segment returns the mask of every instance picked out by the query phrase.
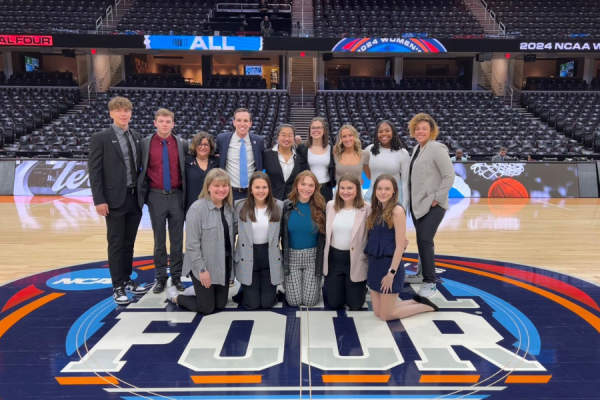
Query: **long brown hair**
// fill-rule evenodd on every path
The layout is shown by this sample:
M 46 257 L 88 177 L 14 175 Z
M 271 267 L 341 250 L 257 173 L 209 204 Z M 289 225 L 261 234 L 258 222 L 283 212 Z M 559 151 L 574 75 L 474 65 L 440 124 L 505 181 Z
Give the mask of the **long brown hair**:
M 368 230 L 371 230 L 379 221 L 383 221 L 387 223 L 389 228 L 393 228 L 394 224 L 393 212 L 398 202 L 398 186 L 394 176 L 387 174 L 381 174 L 375 181 L 373 188 L 374 193 L 373 193 L 371 205 L 371 213 L 367 219 L 366 225 Z M 384 209 L 383 205 L 376 196 L 377 185 L 383 180 L 387 180 L 391 182 L 394 191 L 393 195 Z
M 326 120 L 324 118 L 320 117 L 316 117 L 311 120 L 311 122 L 309 126 L 309 130 L 306 142 L 306 147 L 308 148 L 312 147 L 313 143 L 313 139 L 310 134 L 310 128 L 314 122 L 319 122 L 321 123 L 323 128 L 322 147 L 325 148 L 329 145 L 329 132 Z
M 317 225 L 319 232 L 325 234 L 325 229 L 326 219 L 324 214 L 325 208 L 325 200 L 320 191 L 320 185 L 315 175 L 310 170 L 305 170 L 298 174 L 294 182 L 292 191 L 289 195 L 289 199 L 295 209 L 299 199 L 298 187 L 301 181 L 306 177 L 310 177 L 313 181 L 315 185 L 315 191 L 309 201 L 309 205 L 311 212 L 311 216 L 313 223 Z
M 276 201 L 273 196 L 271 184 L 269 176 L 265 173 L 261 171 L 256 171 L 250 176 L 249 185 L 248 196 L 246 201 L 240 210 L 239 216 L 240 220 L 246 222 L 249 218 L 251 222 L 256 222 L 255 208 L 256 206 L 254 196 L 251 192 L 252 186 L 254 181 L 259 179 L 266 180 L 268 187 L 268 195 L 266 199 L 267 212 L 270 217 L 269 222 L 279 222 L 281 216 L 279 207 L 277 207 Z
M 337 183 L 337 187 L 334 204 L 334 208 L 337 213 L 345 206 L 344 201 L 341 197 L 340 192 L 340 184 L 345 181 L 354 184 L 356 187 L 357 193 L 352 206 L 356 209 L 360 209 L 364 207 L 364 200 L 362 195 L 362 191 L 361 184 L 360 180 L 356 174 L 351 172 L 347 172 L 341 176 Z

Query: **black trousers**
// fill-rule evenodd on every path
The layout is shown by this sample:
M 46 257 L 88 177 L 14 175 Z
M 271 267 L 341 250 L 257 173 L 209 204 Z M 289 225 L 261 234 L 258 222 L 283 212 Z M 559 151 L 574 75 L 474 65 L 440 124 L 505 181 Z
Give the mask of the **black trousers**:
M 243 295 L 242 305 L 249 310 L 255 310 L 261 308 L 266 309 L 271 308 L 277 303 L 276 286 L 271 283 L 271 276 L 268 247 L 269 243 L 263 244 L 253 244 L 253 264 L 252 283 L 249 285 L 242 285 Z
M 416 231 L 418 251 L 422 267 L 423 278 L 423 282 L 432 283 L 436 283 L 435 268 L 435 262 L 434 239 L 438 228 L 444 217 L 446 210 L 437 204 L 435 207 L 431 207 L 428 213 L 419 219 L 416 219 L 411 207 L 411 215 Z
M 108 261 L 113 287 L 124 287 L 126 282 L 129 281 L 132 273 L 132 266 L 135 241 L 142 215 L 142 211 L 139 207 L 137 195 L 129 190 L 126 196 L 125 202 L 119 208 L 109 209 L 109 214 L 105 217 L 107 228 L 108 256 Z
M 248 193 L 248 191 L 240 192 L 236 190 L 232 190 L 233 198 L 234 202 L 241 199 L 247 199 Z
M 229 290 L 229 267 L 227 267 L 225 285 L 212 284 L 208 289 L 203 286 L 193 273 L 190 273 L 195 292 L 195 296 L 187 296 L 181 295 L 177 296 L 177 303 L 178 305 L 191 311 L 207 315 L 212 313 L 216 310 L 220 310 L 224 309 L 227 303 Z M 227 257 L 226 264 L 227 266 L 231 266 L 230 257 Z
M 168 279 L 167 266 L 169 264 L 170 268 L 170 273 L 173 278 L 181 278 L 183 262 L 183 253 L 184 223 L 185 217 L 183 203 L 183 191 L 172 194 L 166 194 L 150 191 L 147 202 L 154 236 L 154 258 L 156 279 L 165 281 Z M 167 221 L 168 223 L 169 236 L 170 244 L 170 264 L 168 262 L 166 244 Z
M 364 304 L 366 297 L 366 280 L 361 282 L 353 282 L 350 278 L 350 250 L 339 250 L 330 246 L 328 261 L 328 274 L 325 278 L 325 282 L 328 304 L 333 309 L 342 309 L 345 304 L 353 311 L 357 311 L 361 309 Z
M 320 194 L 325 198 L 325 202 L 331 201 L 333 198 L 333 188 L 331 184 L 331 182 L 321 183 Z

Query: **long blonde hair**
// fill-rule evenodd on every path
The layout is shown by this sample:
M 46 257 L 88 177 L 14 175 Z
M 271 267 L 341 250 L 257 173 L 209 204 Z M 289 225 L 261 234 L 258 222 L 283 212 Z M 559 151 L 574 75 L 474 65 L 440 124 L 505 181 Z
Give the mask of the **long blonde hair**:
M 213 182 L 224 183 L 229 184 L 229 191 L 228 195 L 224 201 L 229 207 L 233 207 L 233 194 L 232 194 L 230 177 L 224 169 L 216 168 L 209 171 L 205 178 L 203 188 L 198 198 L 211 200 L 210 194 L 208 189 Z
M 379 221 L 385 221 L 391 229 L 394 225 L 394 219 L 393 212 L 398 202 L 398 186 L 394 176 L 387 174 L 382 174 L 374 181 L 373 190 L 374 191 L 371 202 L 371 213 L 367 219 L 366 225 L 368 230 L 372 230 Z M 377 185 L 384 180 L 391 181 L 394 192 L 392 197 L 384 208 L 383 205 L 376 196 Z
M 343 130 L 347 129 L 353 134 L 354 138 L 354 150 L 357 155 L 362 156 L 362 146 L 358 131 L 351 125 L 347 124 L 342 126 L 338 132 L 337 140 L 334 149 L 334 153 L 338 159 L 341 158 L 342 154 L 344 151 L 344 146 L 341 139 L 341 135 Z

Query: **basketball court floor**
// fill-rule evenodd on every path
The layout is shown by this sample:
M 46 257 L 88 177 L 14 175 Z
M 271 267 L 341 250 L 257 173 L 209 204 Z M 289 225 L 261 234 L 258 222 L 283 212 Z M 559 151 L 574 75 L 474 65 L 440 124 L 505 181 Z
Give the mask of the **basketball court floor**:
M 436 238 L 439 291 L 433 299 L 442 310 L 388 323 L 378 320 L 369 310 L 369 300 L 361 311 L 332 311 L 324 300 L 309 310 L 280 305 L 272 310 L 246 312 L 230 301 L 226 310 L 206 317 L 179 309 L 151 292 L 125 307 L 113 304 L 106 260 L 105 225 L 89 198 L 0 196 L 0 399 L 303 399 L 534 399 L 600 399 L 600 204 L 600 199 L 454 199 Z M 151 222 L 145 212 L 136 243 L 134 270 L 139 283 L 154 281 Z M 408 269 L 415 269 L 416 254 L 414 230 L 409 220 L 408 236 L 411 242 L 405 256 Z M 420 286 L 407 284 L 400 298 L 409 299 Z

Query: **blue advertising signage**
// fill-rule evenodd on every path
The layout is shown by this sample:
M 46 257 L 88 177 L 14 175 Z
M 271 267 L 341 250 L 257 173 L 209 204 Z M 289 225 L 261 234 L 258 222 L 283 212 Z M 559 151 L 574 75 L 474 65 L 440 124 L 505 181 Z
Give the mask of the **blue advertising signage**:
M 145 35 L 145 39 L 144 44 L 146 49 L 165 50 L 218 50 L 241 51 L 260 51 L 263 47 L 262 37 L 206 36 L 172 36 L 150 35 Z

